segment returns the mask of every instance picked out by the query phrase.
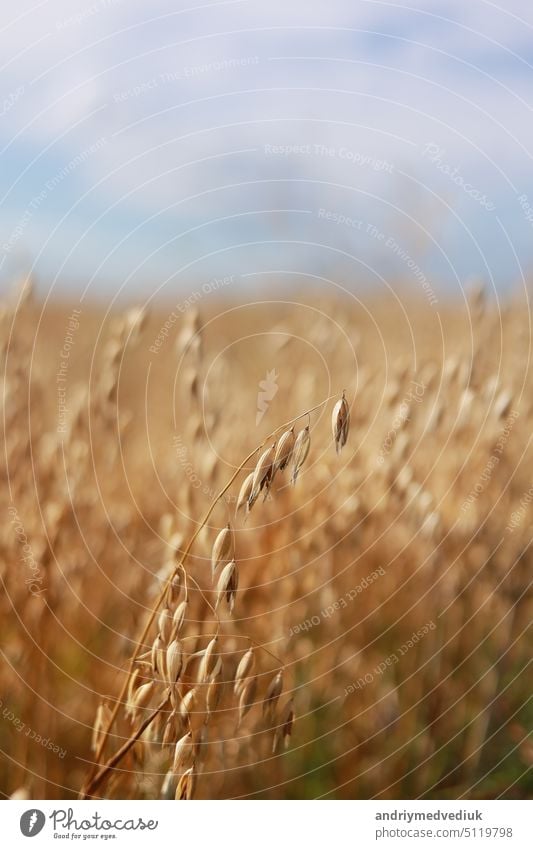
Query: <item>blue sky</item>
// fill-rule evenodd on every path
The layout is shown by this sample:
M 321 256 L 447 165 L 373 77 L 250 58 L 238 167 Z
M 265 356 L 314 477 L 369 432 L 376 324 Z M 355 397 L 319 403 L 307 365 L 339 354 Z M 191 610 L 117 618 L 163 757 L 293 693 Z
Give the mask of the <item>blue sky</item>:
M 5 287 L 13 276 L 33 266 L 42 286 L 60 293 L 71 290 L 97 296 L 119 293 L 170 297 L 191 287 L 191 281 L 232 274 L 267 285 L 279 271 L 323 274 L 378 289 L 412 277 L 414 265 L 448 292 L 456 291 L 475 275 L 503 289 L 517 285 L 528 274 L 533 257 L 532 111 L 533 107 L 533 10 L 526 0 L 508 0 L 503 8 L 493 2 L 334 0 L 322 3 L 245 0 L 207 3 L 122 0 L 22 2 L 5 10 L 0 31 L 0 282 Z

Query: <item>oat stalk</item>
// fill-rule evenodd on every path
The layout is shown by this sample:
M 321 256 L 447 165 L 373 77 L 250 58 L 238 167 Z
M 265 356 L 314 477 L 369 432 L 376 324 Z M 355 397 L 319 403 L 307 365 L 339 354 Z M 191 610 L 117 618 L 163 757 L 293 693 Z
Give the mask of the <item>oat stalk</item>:
M 252 450 L 239 465 L 228 481 L 213 500 L 200 523 L 190 538 L 179 562 L 174 568 L 166 581 L 151 610 L 128 665 L 124 681 L 106 725 L 101 730 L 99 742 L 92 770 L 78 797 L 84 799 L 91 795 L 112 768 L 119 762 L 150 723 L 157 716 L 168 700 L 167 698 L 129 738 L 123 745 L 102 767 L 98 769 L 106 744 L 120 708 L 125 702 L 125 698 L 135 665 L 155 618 L 173 580 L 181 569 L 186 579 L 192 580 L 190 575 L 187 575 L 184 564 L 201 531 L 207 523 L 219 501 L 223 498 L 238 476 L 254 456 L 277 434 L 328 403 L 332 398 L 339 397 L 337 392 L 307 410 L 283 423 L 266 436 L 261 443 Z M 207 602 L 219 622 L 218 614 L 211 604 Z

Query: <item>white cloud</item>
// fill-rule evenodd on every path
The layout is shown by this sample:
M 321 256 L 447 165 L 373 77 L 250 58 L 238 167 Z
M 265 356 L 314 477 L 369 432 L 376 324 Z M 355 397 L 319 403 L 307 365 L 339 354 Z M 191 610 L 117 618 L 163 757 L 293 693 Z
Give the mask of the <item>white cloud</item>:
M 93 190 L 91 203 L 102 210 L 133 192 L 120 211 L 140 220 L 187 196 L 234 181 L 302 177 L 351 183 L 362 189 L 384 194 L 394 186 L 370 169 L 350 168 L 338 155 L 328 158 L 297 156 L 274 159 L 263 156 L 264 144 L 324 143 L 339 150 L 342 146 L 394 162 L 396 168 L 421 169 L 420 146 L 432 139 L 445 146 L 452 161 L 481 172 L 481 179 L 490 183 L 497 171 L 487 160 L 491 159 L 512 176 L 530 165 L 518 142 L 527 146 L 531 114 L 512 92 L 516 92 L 531 106 L 528 67 L 510 52 L 527 54 L 531 31 L 517 16 L 533 24 L 532 8 L 526 0 L 513 0 L 501 11 L 492 2 L 410 0 L 420 12 L 409 11 L 402 2 L 332 0 L 326 4 L 281 0 L 207 4 L 184 0 L 180 3 L 107 0 L 22 2 L 6 11 L 0 35 L 3 99 L 23 87 L 23 95 L 1 116 L 0 147 L 9 144 L 18 156 L 19 170 L 3 176 L 2 187 L 10 192 L 4 215 L 24 204 L 26 191 L 103 135 L 109 143 L 78 170 L 70 188 L 74 195 Z M 194 220 L 229 212 L 245 202 L 246 192 L 214 192 L 203 201 L 179 208 L 162 222 L 189 215 Z M 290 203 L 290 192 L 274 183 L 269 190 L 257 188 L 247 202 L 275 202 L 276 191 Z M 257 148 L 257 154 L 227 155 L 248 148 Z M 35 160 L 24 180 L 20 172 Z

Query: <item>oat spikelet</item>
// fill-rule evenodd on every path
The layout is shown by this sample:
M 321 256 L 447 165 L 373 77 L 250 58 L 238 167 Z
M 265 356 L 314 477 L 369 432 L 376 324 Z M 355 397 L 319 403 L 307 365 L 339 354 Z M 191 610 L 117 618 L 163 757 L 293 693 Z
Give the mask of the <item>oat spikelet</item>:
M 177 606 L 174 612 L 172 622 L 172 629 L 171 633 L 173 637 L 176 637 L 180 632 L 187 615 L 188 611 L 188 600 L 185 599 Z
M 194 753 L 194 748 L 192 732 L 190 731 L 177 741 L 174 752 L 173 768 L 172 768 L 174 773 L 178 773 L 189 768 L 192 764 Z
M 241 487 L 237 501 L 236 509 L 235 513 L 237 514 L 244 509 L 247 514 L 250 508 L 249 505 L 249 500 L 252 489 L 254 474 L 252 471 L 245 479 Z
M 214 664 L 209 674 L 209 682 L 219 677 L 222 669 L 222 659 L 220 655 L 218 655 Z
M 160 634 L 158 634 L 153 642 L 151 652 L 151 665 L 154 676 L 157 672 L 163 677 L 165 673 L 165 653 L 164 644 Z
M 140 686 L 133 694 L 132 702 L 128 709 L 133 722 L 137 717 L 139 711 L 147 705 L 154 691 L 154 682 L 150 681 Z
M 336 403 L 332 413 L 332 427 L 333 437 L 335 444 L 336 452 L 338 455 L 346 443 L 348 435 L 350 422 L 350 417 L 348 404 L 345 397 L 345 393 L 343 392 L 342 398 Z
M 295 443 L 292 456 L 293 458 L 293 468 L 291 478 L 291 483 L 295 485 L 299 472 L 308 455 L 310 447 L 310 435 L 309 424 L 304 429 L 299 432 Z
M 111 718 L 111 711 L 109 707 L 106 703 L 101 703 L 98 707 L 93 728 L 92 740 L 91 747 L 93 752 L 96 752 L 98 748 L 104 728 L 108 726 Z
M 277 703 L 281 694 L 283 685 L 283 674 L 281 669 L 272 680 L 267 690 L 263 703 L 263 716 L 268 719 L 273 719 Z
M 255 663 L 255 656 L 252 646 L 242 657 L 238 665 L 235 676 L 234 691 L 235 695 L 239 695 L 244 687 L 245 681 L 253 671 Z
M 257 689 L 257 677 L 248 678 L 244 684 L 240 693 L 238 715 L 238 727 L 239 727 L 244 717 L 249 710 L 253 706 Z
M 171 582 L 168 588 L 167 595 L 167 604 L 172 607 L 176 602 L 181 590 L 181 580 L 179 574 L 175 574 L 172 578 Z M 174 564 L 171 564 L 172 569 Z
M 217 585 L 217 598 L 215 606 L 217 610 L 224 597 L 232 614 L 238 585 L 238 572 L 235 560 L 233 560 L 225 566 L 220 575 Z
M 217 536 L 212 549 L 211 563 L 212 567 L 213 576 L 219 566 L 228 562 L 232 559 L 234 549 L 233 534 L 229 523 L 222 529 Z
M 166 678 L 168 685 L 173 684 L 179 679 L 183 664 L 183 651 L 182 646 L 179 640 L 175 639 L 169 644 L 166 653 Z
M 222 694 L 223 682 L 223 667 L 221 659 L 219 657 L 215 670 L 214 670 L 206 692 L 206 705 L 207 717 L 210 718 L 212 714 L 216 712 Z
M 294 719 L 294 710 L 293 699 L 291 698 L 287 703 L 281 712 L 280 723 L 276 728 L 273 740 L 272 753 L 275 754 L 282 739 L 285 749 L 287 749 L 290 743 Z
M 251 510 L 261 491 L 266 487 L 265 498 L 268 491 L 268 486 L 271 479 L 273 462 L 274 458 L 275 443 L 270 448 L 263 452 L 258 461 L 255 469 L 253 473 L 252 487 L 248 502 L 248 509 Z
M 145 329 L 148 321 L 149 313 L 147 308 L 138 306 L 130 309 L 126 313 L 124 322 L 126 330 L 129 330 L 131 334 L 130 341 L 135 342 Z
M 181 719 L 184 723 L 188 723 L 196 705 L 197 695 L 196 688 L 191 688 L 179 703 L 179 714 Z
M 174 709 L 170 714 L 166 722 L 163 735 L 162 742 L 162 746 L 168 746 L 174 743 L 176 735 L 177 718 L 177 714 Z
M 170 800 L 174 795 L 174 788 L 175 776 L 171 769 L 166 773 L 161 789 L 160 798 L 167 800 Z
M 271 485 L 278 471 L 284 471 L 290 462 L 295 443 L 294 428 L 293 426 L 291 429 L 283 433 L 278 442 L 276 447 L 272 470 Z
M 137 666 L 134 671 L 130 679 L 128 686 L 127 697 L 127 701 L 128 705 L 132 705 L 134 695 L 140 674 L 140 670 Z
M 171 630 L 172 624 L 172 613 L 168 607 L 164 607 L 161 611 L 158 620 L 159 632 L 161 636 L 163 641 L 166 643 L 169 638 Z
M 203 682 L 205 683 L 213 671 L 214 664 L 213 661 L 218 642 L 217 637 L 214 637 L 209 643 L 203 653 L 202 659 L 200 663 L 198 674 L 198 680 L 201 684 Z
M 178 782 L 175 794 L 175 800 L 189 800 L 193 798 L 196 785 L 196 773 L 193 765 L 182 774 Z

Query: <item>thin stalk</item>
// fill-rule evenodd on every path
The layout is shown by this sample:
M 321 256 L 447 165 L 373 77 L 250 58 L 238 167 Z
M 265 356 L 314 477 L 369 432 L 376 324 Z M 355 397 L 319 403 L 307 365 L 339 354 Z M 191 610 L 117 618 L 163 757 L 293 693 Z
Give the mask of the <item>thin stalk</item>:
M 161 604 L 165 597 L 173 579 L 180 568 L 185 572 L 184 564 L 193 546 L 201 531 L 208 521 L 218 502 L 222 499 L 242 470 L 257 452 L 278 433 L 316 410 L 323 406 L 334 397 L 339 397 L 337 392 L 302 413 L 292 418 L 276 428 L 264 438 L 262 442 L 252 450 L 236 469 L 230 479 L 212 501 L 206 513 L 187 544 L 179 563 L 175 566 L 164 585 L 149 615 L 128 665 L 125 678 L 106 727 L 102 732 L 101 738 L 95 756 L 95 760 L 92 771 L 86 783 L 82 788 L 79 798 L 85 798 L 95 786 L 95 781 L 111 763 L 115 764 L 122 756 L 122 752 L 129 741 L 126 742 L 101 770 L 96 771 L 101 759 L 110 733 L 124 699 L 133 671 L 135 663 L 138 657 Z

